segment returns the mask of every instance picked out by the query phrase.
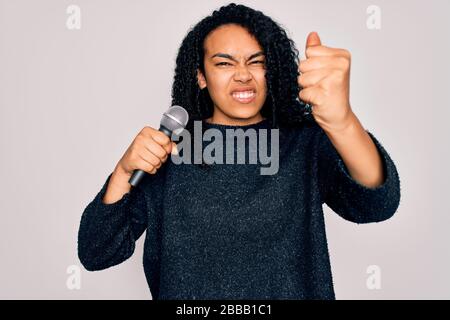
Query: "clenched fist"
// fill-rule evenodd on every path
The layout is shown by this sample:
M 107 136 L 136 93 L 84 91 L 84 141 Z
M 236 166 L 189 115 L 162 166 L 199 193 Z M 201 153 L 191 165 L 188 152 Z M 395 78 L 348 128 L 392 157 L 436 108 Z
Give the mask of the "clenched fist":
M 307 59 L 300 60 L 299 69 L 298 83 L 301 89 L 299 93 L 299 98 L 312 106 L 312 114 L 318 124 L 325 130 L 339 130 L 344 128 L 350 120 L 352 112 L 349 100 L 349 88 L 351 56 L 348 50 L 327 47 L 322 45 L 319 36 L 316 32 L 311 32 L 307 38 L 305 54 Z
M 148 126 L 141 130 L 129 147 L 121 159 L 118 164 L 124 172 L 131 176 L 135 170 L 139 169 L 151 174 L 155 174 L 156 172 L 167 159 L 169 154 L 170 154 L 175 143 L 170 140 L 170 138 L 160 131 Z
M 130 191 L 131 186 L 128 182 L 135 170 L 142 170 L 150 174 L 155 174 L 157 171 L 168 158 L 170 153 L 176 153 L 176 144 L 170 140 L 170 138 L 160 131 L 148 126 L 140 131 L 128 148 L 116 166 L 110 180 L 105 194 L 102 200 L 104 204 L 109 204 L 114 203 L 122 198 L 124 194 Z

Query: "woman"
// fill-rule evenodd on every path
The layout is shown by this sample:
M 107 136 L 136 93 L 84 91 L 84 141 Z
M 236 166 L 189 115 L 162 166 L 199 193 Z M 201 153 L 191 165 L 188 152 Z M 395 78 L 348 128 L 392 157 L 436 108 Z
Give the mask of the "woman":
M 358 223 L 378 222 L 390 218 L 398 208 L 400 197 L 400 184 L 396 167 L 387 152 L 371 133 L 365 131 L 352 111 L 349 102 L 349 80 L 350 58 L 349 51 L 322 46 L 317 33 L 310 33 L 306 46 L 306 59 L 298 63 L 298 52 L 281 27 L 262 13 L 241 5 L 230 4 L 221 8 L 201 21 L 188 33 L 179 50 L 172 93 L 172 103 L 186 108 L 191 119 L 185 132 L 192 132 L 196 120 L 203 128 L 225 133 L 230 129 L 279 130 L 279 168 L 274 175 L 260 175 L 261 163 L 240 165 L 201 164 L 176 164 L 167 160 L 174 149 L 174 142 L 157 130 L 147 127 L 138 134 L 97 195 L 84 211 L 80 224 L 78 250 L 80 260 L 87 270 L 101 270 L 121 263 L 133 254 L 136 240 L 146 231 L 144 254 L 144 269 L 153 299 L 335 299 L 322 208 L 323 202 L 345 219 Z M 128 180 L 136 168 L 150 173 L 137 187 L 131 189 Z M 312 111 L 300 100 L 312 105 Z

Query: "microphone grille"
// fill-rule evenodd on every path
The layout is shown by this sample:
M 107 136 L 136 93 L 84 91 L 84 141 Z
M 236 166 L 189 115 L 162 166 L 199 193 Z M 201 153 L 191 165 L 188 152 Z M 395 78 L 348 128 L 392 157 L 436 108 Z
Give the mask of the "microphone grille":
M 160 123 L 160 125 L 165 127 L 171 131 L 176 133 L 183 130 L 188 123 L 189 117 L 187 112 L 184 108 L 180 106 L 175 105 L 172 106 L 164 113 Z

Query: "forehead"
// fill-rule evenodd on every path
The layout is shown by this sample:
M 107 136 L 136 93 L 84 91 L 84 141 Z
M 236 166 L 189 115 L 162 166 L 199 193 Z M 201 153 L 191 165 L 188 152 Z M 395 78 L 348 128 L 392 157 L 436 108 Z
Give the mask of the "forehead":
M 236 56 L 243 55 L 241 56 L 249 55 L 262 50 L 262 48 L 255 37 L 248 32 L 245 28 L 235 24 L 228 24 L 219 27 L 211 32 L 205 39 L 204 44 L 204 49 L 207 54 L 214 54 L 219 52 L 226 53 Z

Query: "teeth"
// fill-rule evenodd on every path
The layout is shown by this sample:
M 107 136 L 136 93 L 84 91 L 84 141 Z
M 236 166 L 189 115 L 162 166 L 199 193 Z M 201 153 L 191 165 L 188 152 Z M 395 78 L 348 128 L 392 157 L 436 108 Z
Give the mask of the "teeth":
M 244 92 L 235 92 L 233 93 L 233 97 L 240 99 L 247 99 L 253 97 L 255 93 L 252 91 L 246 91 Z

